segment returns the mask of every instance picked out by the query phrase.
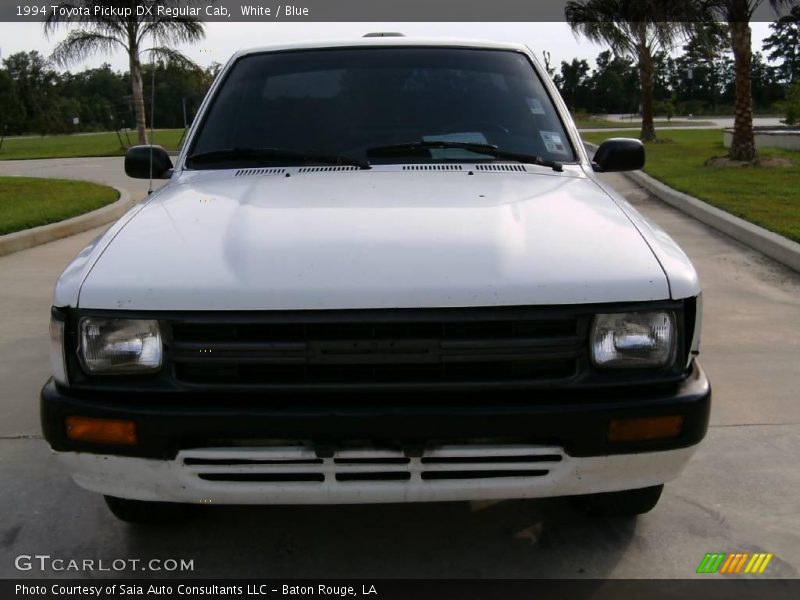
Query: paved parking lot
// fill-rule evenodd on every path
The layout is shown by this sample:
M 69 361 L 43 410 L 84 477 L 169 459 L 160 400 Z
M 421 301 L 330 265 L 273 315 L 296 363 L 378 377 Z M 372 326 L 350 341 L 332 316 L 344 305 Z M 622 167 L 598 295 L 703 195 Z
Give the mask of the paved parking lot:
M 64 558 L 189 558 L 195 561 L 191 576 L 288 577 L 690 577 L 708 551 L 763 551 L 775 554 L 765 576 L 797 578 L 800 571 L 800 470 L 797 466 L 800 444 L 800 276 L 650 198 L 621 175 L 608 178 L 649 217 L 670 232 L 693 259 L 704 285 L 705 315 L 701 359 L 715 387 L 710 433 L 682 477 L 668 485 L 657 509 L 635 520 L 589 519 L 561 500 L 334 507 L 208 507 L 192 522 L 167 528 L 132 528 L 113 519 L 99 497 L 76 487 L 54 462 L 39 434 L 37 392 L 49 373 L 47 331 L 51 286 L 68 259 L 100 231 L 94 231 L 0 258 L 0 490 L 0 577 L 41 576 L 40 572 L 17 572 L 13 558 L 21 554 L 44 554 Z M 74 176 L 122 177 L 122 159 L 110 158 L 61 165 Z M 50 572 L 46 576 L 76 575 Z

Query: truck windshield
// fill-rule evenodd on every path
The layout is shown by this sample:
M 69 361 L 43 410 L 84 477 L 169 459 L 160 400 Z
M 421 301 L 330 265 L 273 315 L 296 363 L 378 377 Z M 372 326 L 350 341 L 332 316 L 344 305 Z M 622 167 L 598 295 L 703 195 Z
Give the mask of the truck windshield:
M 318 157 L 338 157 L 344 165 L 367 161 L 371 164 L 411 162 L 516 160 L 525 162 L 525 156 L 558 163 L 574 161 L 574 152 L 550 99 L 528 58 L 519 52 L 501 50 L 422 47 L 373 47 L 275 52 L 244 56 L 237 61 L 222 81 L 190 147 L 188 166 L 195 169 L 232 168 L 240 155 L 242 164 L 262 163 L 287 165 L 301 162 L 332 162 Z M 495 152 L 480 152 L 481 147 L 494 147 Z M 204 158 L 193 162 L 191 156 Z

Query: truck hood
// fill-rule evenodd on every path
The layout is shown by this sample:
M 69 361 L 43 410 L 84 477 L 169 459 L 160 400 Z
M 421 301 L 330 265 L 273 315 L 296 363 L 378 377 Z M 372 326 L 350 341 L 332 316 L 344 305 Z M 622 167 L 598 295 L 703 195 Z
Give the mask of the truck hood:
M 302 172 L 289 176 L 281 170 L 201 172 L 177 176 L 118 231 L 89 271 L 80 289 L 79 306 L 88 308 L 158 310 L 248 310 L 535 305 L 657 300 L 669 297 L 669 285 L 659 262 L 625 212 L 597 184 L 576 167 L 560 173 L 549 171 L 514 173 L 388 171 Z

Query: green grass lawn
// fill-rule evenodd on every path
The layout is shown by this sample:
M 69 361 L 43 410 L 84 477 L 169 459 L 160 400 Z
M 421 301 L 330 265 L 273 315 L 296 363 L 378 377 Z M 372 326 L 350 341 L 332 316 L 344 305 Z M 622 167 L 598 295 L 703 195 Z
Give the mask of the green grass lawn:
M 120 145 L 120 140 L 115 132 L 104 132 L 84 135 L 32 136 L 17 138 L 5 139 L 0 150 L 0 160 L 17 159 L 57 158 L 96 156 L 109 156 L 124 155 L 126 149 Z M 164 146 L 167 150 L 176 150 L 183 131 L 182 129 L 155 130 L 154 143 Z M 127 145 L 135 145 L 137 141 L 135 132 L 129 132 L 127 137 L 121 133 L 123 143 Z
M 646 145 L 647 159 L 645 172 L 673 188 L 701 199 L 713 205 L 800 243 L 800 153 L 776 149 L 761 149 L 759 157 L 779 157 L 793 162 L 792 166 L 776 167 L 751 166 L 741 167 L 708 167 L 703 164 L 711 156 L 723 156 L 728 153 L 722 144 L 722 130 L 672 130 L 662 132 L 659 137 L 673 142 Z M 602 132 L 582 134 L 585 140 L 596 144 L 608 137 L 630 135 L 625 133 Z
M 0 177 L 0 235 L 60 221 L 104 206 L 118 200 L 119 193 L 113 188 L 89 182 L 57 179 L 46 179 L 22 177 Z

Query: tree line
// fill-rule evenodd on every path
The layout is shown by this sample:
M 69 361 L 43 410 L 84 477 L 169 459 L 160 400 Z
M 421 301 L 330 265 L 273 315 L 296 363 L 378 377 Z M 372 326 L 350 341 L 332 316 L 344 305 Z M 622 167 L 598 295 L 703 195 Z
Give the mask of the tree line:
M 669 118 L 675 115 L 700 115 L 733 114 L 735 101 L 735 69 L 732 51 L 724 38 L 724 31 L 718 30 L 712 38 L 688 38 L 676 56 L 662 49 L 653 55 L 653 109 L 655 114 Z M 642 100 L 637 62 L 629 55 L 606 50 L 598 54 L 594 66 L 584 59 L 562 61 L 557 71 L 549 62 L 545 54 L 545 64 L 570 109 L 575 113 L 604 114 L 641 114 Z M 761 50 L 753 53 L 751 61 L 752 95 L 754 111 L 786 115 L 793 83 L 800 82 L 800 5 L 780 20 L 770 25 L 771 34 L 762 41 Z
M 799 0 L 570 0 L 565 7 L 565 18 L 575 33 L 610 47 L 610 52 L 602 53 L 592 74 L 585 60 L 562 64 L 560 74 L 548 67 L 573 109 L 581 108 L 593 112 L 642 112 L 641 140 L 655 141 L 654 111 L 660 106 L 668 115 L 678 109 L 699 114 L 708 104 L 713 111 L 733 100 L 734 132 L 729 157 L 747 161 L 755 157 L 752 116 L 755 96 L 756 107 L 773 104 L 783 95 L 787 104 L 787 121 L 800 114 L 800 92 L 797 76 Z M 68 31 L 50 58 L 61 67 L 95 54 L 124 50 L 129 60 L 128 82 L 131 93 L 103 99 L 101 93 L 79 98 L 62 94 L 72 87 L 85 88 L 83 79 L 126 78 L 105 68 L 88 75 L 57 74 L 40 56 L 31 53 L 14 55 L 0 81 L 0 135 L 13 127 L 44 132 L 75 127 L 80 115 L 65 116 L 84 109 L 90 126 L 117 127 L 133 115 L 139 143 L 147 144 L 147 116 L 145 108 L 147 69 L 143 57 L 157 60 L 163 75 L 179 77 L 189 71 L 204 90 L 212 73 L 200 69 L 173 47 L 181 43 L 196 42 L 204 37 L 204 24 L 194 17 L 145 21 L 136 15 L 78 18 L 77 22 L 68 22 L 52 13 L 43 24 L 47 34 L 65 27 Z M 790 12 L 772 25 L 773 32 L 760 53 L 752 54 L 750 22 L 759 6 L 765 3 Z M 59 5 L 92 7 L 105 4 L 136 5 L 172 4 L 177 0 L 73 0 Z M 175 102 L 158 102 L 154 118 L 160 127 L 176 124 Z M 683 55 L 674 59 L 671 54 L 680 39 L 686 42 Z M 163 86 L 167 95 L 176 91 L 172 86 Z M 187 96 L 181 96 L 181 117 Z M 632 93 L 634 81 L 638 81 L 638 93 Z M 780 67 L 769 63 L 781 59 Z
M 0 71 L 0 127 L 9 135 L 30 133 L 49 134 L 111 130 L 137 127 L 129 72 L 113 71 L 109 64 L 75 73 L 57 71 L 46 57 L 35 51 L 17 53 L 4 59 Z M 731 50 L 719 42 L 709 46 L 697 40 L 689 40 L 676 57 L 663 51 L 654 54 L 654 113 L 670 118 L 674 115 L 732 114 L 735 97 L 735 72 Z M 592 66 L 585 58 L 562 61 L 558 70 L 545 61 L 548 70 L 569 108 L 575 113 L 603 114 L 610 113 L 640 114 L 641 98 L 637 65 L 632 58 L 606 50 L 599 53 Z M 785 114 L 792 84 L 800 80 L 800 10 L 798 6 L 785 19 L 770 25 L 771 33 L 752 57 L 752 94 L 755 111 Z M 191 63 L 160 60 L 155 63 L 155 125 L 160 128 L 184 127 L 184 114 L 189 122 L 221 65 L 215 63 L 205 69 Z M 149 101 L 153 66 L 148 63 L 142 65 L 143 97 Z
M 776 11 L 790 11 L 789 15 L 783 14 L 778 23 L 785 24 L 787 18 L 791 19 L 800 5 L 800 0 L 568 0 L 565 9 L 565 16 L 574 33 L 584 36 L 592 41 L 609 46 L 617 56 L 626 57 L 635 62 L 638 76 L 642 119 L 640 137 L 642 141 L 648 142 L 656 139 L 654 120 L 656 75 L 657 71 L 656 57 L 661 53 L 670 53 L 679 40 L 691 40 L 702 54 L 713 55 L 713 49 L 718 46 L 729 49 L 733 58 L 734 86 L 734 125 L 729 157 L 739 161 L 753 161 L 756 156 L 753 125 L 753 62 L 751 22 L 760 6 L 768 4 Z
M 129 72 L 114 71 L 109 64 L 75 73 L 57 71 L 47 58 L 36 51 L 16 53 L 3 59 L 0 71 L 0 134 L 9 135 L 34 134 L 56 134 L 127 129 L 136 130 L 136 115 Z M 146 111 L 148 127 L 152 116 L 150 106 L 152 75 L 155 70 L 155 112 L 153 122 L 157 128 L 183 128 L 185 123 L 190 122 L 221 65 L 214 63 L 208 69 L 189 64 L 158 60 L 153 64 L 142 64 L 143 97 L 147 99 Z

